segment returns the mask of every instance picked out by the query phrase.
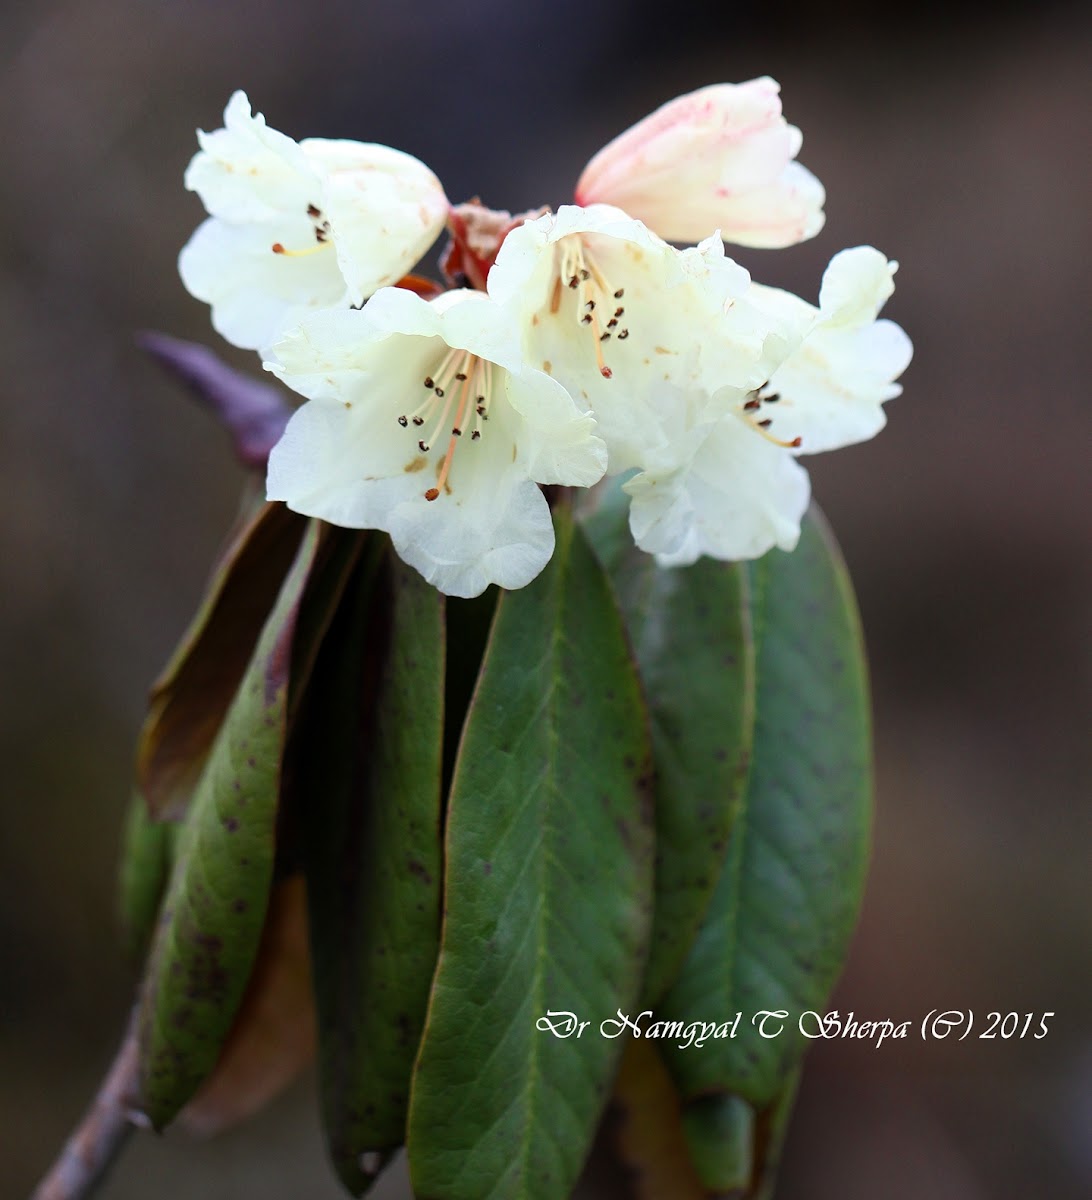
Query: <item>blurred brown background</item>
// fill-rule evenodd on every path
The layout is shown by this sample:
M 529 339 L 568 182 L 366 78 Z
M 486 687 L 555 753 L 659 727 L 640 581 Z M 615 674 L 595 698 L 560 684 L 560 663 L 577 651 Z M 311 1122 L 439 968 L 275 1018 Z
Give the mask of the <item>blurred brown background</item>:
M 277 129 L 389 142 L 427 160 L 455 200 L 475 195 L 510 209 L 565 201 L 584 161 L 608 138 L 665 98 L 708 82 L 774 74 L 805 141 L 801 158 L 828 186 L 828 225 L 818 240 L 786 252 L 738 255 L 758 277 L 814 298 L 824 263 L 842 246 L 871 242 L 903 263 L 889 314 L 911 332 L 917 354 L 878 441 L 813 461 L 813 479 L 854 571 L 873 657 L 879 788 L 874 861 L 860 934 L 834 1006 L 871 1018 L 918 1019 L 932 1007 L 1057 1013 L 1046 1041 L 827 1043 L 813 1051 L 789 1147 L 781 1200 L 1072 1198 L 1092 1195 L 1092 1034 L 1089 764 L 1089 378 L 1090 161 L 1089 14 L 1077 6 L 908 8 L 883 14 L 864 2 L 832 7 L 569 1 L 267 2 L 8 1 L 0 18 L 3 264 L 0 276 L 0 563 L 3 603 L 0 643 L 0 1196 L 24 1196 L 85 1104 L 123 1022 L 131 987 L 113 928 L 113 872 L 130 755 L 146 689 L 191 612 L 241 480 L 221 434 L 133 348 L 133 332 L 147 326 L 214 343 L 205 308 L 182 291 L 174 258 L 202 213 L 180 184 L 198 125 L 215 129 L 229 92 L 241 85 Z M 338 1196 L 324 1163 L 306 1084 L 253 1124 L 209 1144 L 139 1138 L 103 1192 L 106 1199 Z

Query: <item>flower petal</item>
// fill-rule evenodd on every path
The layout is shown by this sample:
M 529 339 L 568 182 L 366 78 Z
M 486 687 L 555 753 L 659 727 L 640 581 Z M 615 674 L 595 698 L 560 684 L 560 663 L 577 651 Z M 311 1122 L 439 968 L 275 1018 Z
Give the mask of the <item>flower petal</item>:
M 210 133 L 198 131 L 200 150 L 191 161 L 185 175 L 185 187 L 198 193 L 209 214 L 232 222 L 267 221 L 287 211 L 304 211 L 308 203 L 317 202 L 318 184 L 301 150 L 291 138 L 268 127 L 262 114 L 253 115 L 245 92 L 235 91 L 224 112 L 225 127 Z
M 898 267 L 898 262 L 889 261 L 881 252 L 870 246 L 860 246 L 840 251 L 834 255 L 824 274 L 820 292 L 820 309 L 825 324 L 858 327 L 874 320 L 894 291 L 893 277 Z
M 542 372 L 526 369 L 519 373 L 508 373 L 506 380 L 506 395 L 512 407 L 524 420 L 519 449 L 529 476 L 538 483 L 590 487 L 604 476 L 607 464 L 607 448 L 597 435 L 594 417 L 580 411 L 567 391 L 557 382 Z
M 786 451 L 764 440 L 740 418 L 730 415 L 703 430 L 690 458 L 672 470 L 640 473 L 623 486 L 631 496 L 630 529 L 639 547 L 655 554 L 662 565 L 686 565 L 703 555 L 725 560 L 756 559 L 774 546 L 791 551 L 798 540 L 800 521 L 811 497 L 808 476 Z
M 212 325 L 229 343 L 244 348 L 261 350 L 271 345 L 281 332 L 315 308 L 337 306 L 348 302 L 345 285 L 332 252 L 291 257 L 275 254 L 271 247 L 287 226 L 283 221 L 275 229 L 263 224 L 233 225 L 212 217 L 201 224 L 179 255 L 179 271 L 188 292 L 212 306 Z
M 910 340 L 898 325 L 875 316 L 893 290 L 892 278 L 896 265 L 872 247 L 858 247 L 835 254 L 823 278 L 820 310 L 788 293 L 754 284 L 755 301 L 769 310 L 805 320 L 810 312 L 812 327 L 800 345 L 774 372 L 762 394 L 778 396 L 776 404 L 764 407 L 763 415 L 772 421 L 771 433 L 788 441 L 800 437 L 799 455 L 818 453 L 870 439 L 887 423 L 882 404 L 902 392 L 896 381 L 913 356 Z
M 554 548 L 554 534 L 547 501 L 536 485 L 512 471 L 478 481 L 489 485 L 464 490 L 458 499 L 448 496 L 430 504 L 418 495 L 394 510 L 391 520 L 391 535 L 399 555 L 445 594 L 463 597 L 475 597 L 491 584 L 514 590 L 531 582 L 547 564 Z
M 429 249 L 445 225 L 450 205 L 437 178 L 425 165 L 411 155 L 380 145 L 341 140 L 305 139 L 299 146 L 322 183 L 322 198 L 318 205 L 330 222 L 338 261 L 355 304 L 359 303 L 381 287 L 395 284 Z

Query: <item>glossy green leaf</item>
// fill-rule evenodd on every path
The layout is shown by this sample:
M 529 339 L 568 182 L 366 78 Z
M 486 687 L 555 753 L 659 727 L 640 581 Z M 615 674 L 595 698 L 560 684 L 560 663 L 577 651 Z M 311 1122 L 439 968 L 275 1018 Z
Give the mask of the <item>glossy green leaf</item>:
M 822 1008 L 843 964 L 858 909 L 867 860 L 871 794 L 869 711 L 864 656 L 857 614 L 848 576 L 826 524 L 814 513 L 805 521 L 799 546 L 791 555 L 775 550 L 751 567 L 756 647 L 756 718 L 753 760 L 742 813 L 731 836 L 728 859 L 704 923 L 680 977 L 659 1006 L 665 1018 L 725 1022 L 742 1013 L 736 1038 L 709 1039 L 698 1052 L 663 1046 L 665 1058 L 685 1101 L 724 1094 L 753 1107 L 756 1131 L 766 1126 L 790 1085 L 807 1043 L 796 1026 L 801 1011 Z M 762 1037 L 752 1017 L 763 1011 L 785 1011 L 785 1019 L 771 1018 Z M 720 1110 L 738 1121 L 741 1107 L 733 1100 Z M 691 1117 L 691 1126 L 701 1125 L 701 1113 Z
M 608 581 L 579 529 L 564 510 L 555 515 L 557 546 L 551 562 L 531 586 L 501 595 L 479 683 L 468 715 L 454 777 L 446 830 L 445 915 L 441 952 L 412 1089 L 408 1146 L 414 1193 L 429 1200 L 560 1200 L 568 1196 L 592 1140 L 597 1118 L 608 1094 L 622 1042 L 597 1036 L 597 1022 L 636 1002 L 647 944 L 652 878 L 652 818 L 648 792 L 649 743 L 639 685 Z M 561 1039 L 537 1027 L 551 1010 L 594 1022 L 584 1036 Z
M 306 521 L 280 504 L 264 504 L 242 521 L 219 559 L 199 609 L 165 669 L 152 688 L 147 715 L 138 740 L 136 763 L 137 785 L 154 817 L 176 819 L 184 813 L 223 719 L 242 678 L 262 628 L 298 548 Z
M 305 700 L 306 717 L 296 764 L 307 822 L 307 874 L 315 987 L 319 1024 L 320 1090 L 328 1148 L 340 1178 L 353 1195 L 364 1193 L 388 1153 L 404 1143 L 411 1072 L 420 1037 L 439 945 L 441 871 L 441 781 L 445 671 L 444 597 L 395 557 L 384 538 L 377 554 L 358 571 Z
M 312 589 L 328 603 L 336 601 L 336 591 L 322 574 L 347 574 L 355 544 L 312 523 L 259 639 L 255 652 L 216 738 L 191 802 L 146 972 L 141 1001 L 141 1108 L 158 1129 L 169 1122 L 213 1069 L 243 995 L 260 941 L 273 873 L 281 766 L 287 728 L 290 695 L 300 680 L 292 676 L 294 660 L 307 661 L 307 648 L 297 644 L 297 629 L 306 627 L 310 637 L 320 637 L 325 624 L 316 613 L 300 614 Z
M 643 1004 L 654 1004 L 678 974 L 707 909 L 726 856 L 730 830 L 739 811 L 749 760 L 753 722 L 754 651 L 751 633 L 746 568 L 705 558 L 687 568 L 659 569 L 653 557 L 635 548 L 628 527 L 628 497 L 619 488 L 608 489 L 598 509 L 587 521 L 589 536 L 612 578 L 636 657 L 649 706 L 656 773 L 656 865 L 655 910 Z

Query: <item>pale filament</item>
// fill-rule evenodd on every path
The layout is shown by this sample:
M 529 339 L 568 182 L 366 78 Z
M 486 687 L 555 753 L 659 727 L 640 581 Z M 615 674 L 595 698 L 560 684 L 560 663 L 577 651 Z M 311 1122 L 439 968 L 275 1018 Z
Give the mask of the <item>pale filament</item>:
M 283 244 L 278 242 L 273 244 L 271 248 L 273 253 L 287 257 L 303 257 L 308 256 L 333 247 L 333 243 L 329 241 L 322 241 L 314 246 L 303 249 L 288 249 Z

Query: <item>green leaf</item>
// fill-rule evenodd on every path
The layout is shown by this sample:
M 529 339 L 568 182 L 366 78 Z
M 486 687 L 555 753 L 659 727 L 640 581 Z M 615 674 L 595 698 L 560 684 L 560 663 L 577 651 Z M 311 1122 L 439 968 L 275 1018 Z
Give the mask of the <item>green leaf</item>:
M 307 813 L 307 878 L 319 1031 L 320 1091 L 329 1151 L 341 1180 L 354 1196 L 366 1191 L 389 1152 L 404 1143 L 410 1077 L 419 1042 L 439 945 L 441 871 L 441 779 L 444 695 L 444 597 L 395 557 L 384 538 L 379 553 L 359 569 L 306 697 L 306 721 L 296 767 L 307 786 L 300 796 Z
M 686 1124 L 692 1132 L 723 1118 L 740 1124 L 743 1101 L 755 1111 L 754 1175 L 770 1155 L 769 1137 L 776 1113 L 784 1123 L 798 1064 L 807 1044 L 796 1026 L 800 1012 L 822 1008 L 842 967 L 858 909 L 867 861 L 871 797 L 870 732 L 864 652 L 849 578 L 826 524 L 814 512 L 805 522 L 799 546 L 792 554 L 774 551 L 752 566 L 757 692 L 753 761 L 741 815 L 731 836 L 728 859 L 703 925 L 681 975 L 660 1006 L 665 1018 L 722 1022 L 742 1013 L 736 1038 L 710 1039 L 697 1053 L 663 1045 L 663 1054 L 685 1100 L 704 1107 L 690 1113 Z M 771 1019 L 766 1032 L 784 1025 L 778 1037 L 761 1037 L 751 1017 L 764 1010 L 785 1010 L 785 1020 Z M 715 1096 L 732 1097 L 709 1109 Z
M 753 722 L 754 650 L 751 634 L 747 575 L 743 565 L 704 559 L 686 568 L 659 569 L 653 557 L 636 548 L 628 529 L 628 495 L 610 489 L 587 522 L 588 534 L 609 571 L 623 612 L 649 705 L 656 772 L 656 874 L 654 921 L 642 1004 L 654 1005 L 678 974 L 707 909 L 727 853 L 729 833 L 739 811 L 749 760 Z
M 298 663 L 307 660 L 306 648 L 296 644 L 297 625 L 319 638 L 325 626 L 317 614 L 299 615 L 312 589 L 329 603 L 337 592 L 321 579 L 325 572 L 345 577 L 355 555 L 356 541 L 339 537 L 312 521 L 211 750 L 185 822 L 143 986 L 140 1019 L 141 1107 L 157 1129 L 167 1124 L 211 1072 L 230 1029 L 248 981 L 262 932 L 273 871 L 282 756 L 288 727 L 290 693 L 299 686 Z M 308 589 L 313 573 L 317 584 Z
M 180 828 L 177 822 L 155 821 L 149 816 L 145 799 L 138 793 L 134 793 L 129 805 L 124 828 L 119 875 L 118 904 L 126 953 L 134 963 L 139 963 L 146 952 L 154 931 L 160 905 L 170 874 L 173 857 L 173 847 Z
M 263 504 L 232 536 L 215 569 L 200 607 L 166 667 L 152 688 L 148 712 L 138 740 L 136 766 L 137 784 L 153 817 L 178 819 L 185 812 L 214 740 L 252 654 L 260 632 L 298 548 L 306 522 L 282 504 Z
M 445 914 L 441 952 L 411 1094 L 408 1146 L 414 1193 L 429 1200 L 557 1200 L 568 1196 L 589 1147 L 599 1112 L 607 1098 L 621 1043 L 595 1034 L 596 1023 L 637 1000 L 649 927 L 652 874 L 652 820 L 648 796 L 649 744 L 640 689 L 608 581 L 568 512 L 557 512 L 555 556 L 537 580 L 522 590 L 501 594 L 477 690 L 468 715 L 453 782 L 446 833 Z M 552 1009 L 594 1022 L 586 1037 L 561 1040 L 535 1026 Z

